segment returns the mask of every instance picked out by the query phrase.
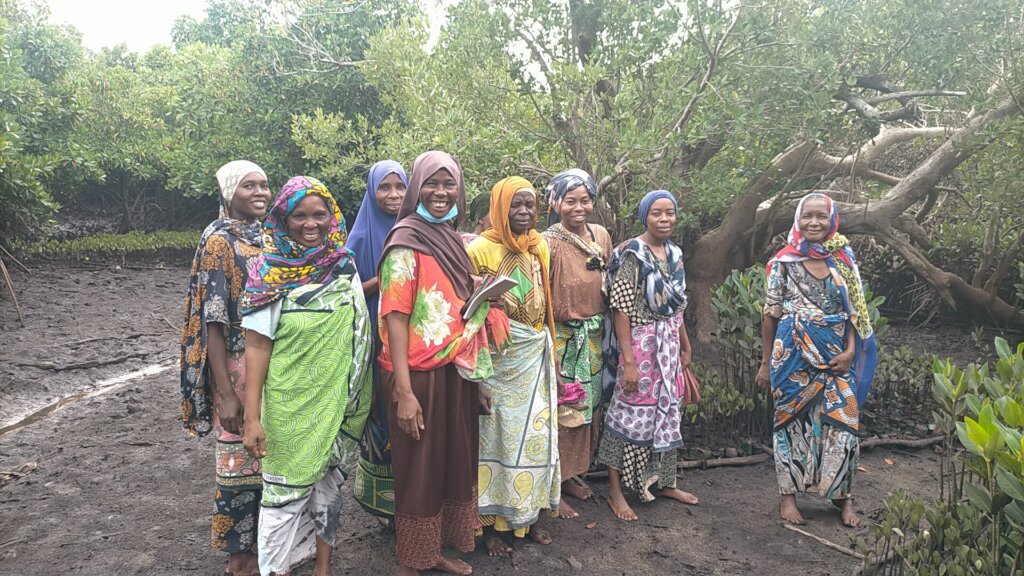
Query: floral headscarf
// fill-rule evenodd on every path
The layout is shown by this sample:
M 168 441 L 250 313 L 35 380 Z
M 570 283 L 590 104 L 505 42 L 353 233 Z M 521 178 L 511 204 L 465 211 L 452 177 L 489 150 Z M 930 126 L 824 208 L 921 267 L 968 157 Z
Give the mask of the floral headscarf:
M 290 179 L 282 189 L 264 223 L 262 237 L 263 251 L 249 272 L 243 303 L 243 313 L 247 314 L 264 307 L 282 298 L 295 288 L 312 283 L 327 283 L 349 260 L 351 253 L 345 246 L 347 233 L 345 220 L 336 201 L 324 185 L 317 179 L 305 176 L 297 176 Z M 287 228 L 287 218 L 304 198 L 313 195 L 324 198 L 331 216 L 330 224 L 323 244 L 310 248 L 305 248 L 290 237 Z

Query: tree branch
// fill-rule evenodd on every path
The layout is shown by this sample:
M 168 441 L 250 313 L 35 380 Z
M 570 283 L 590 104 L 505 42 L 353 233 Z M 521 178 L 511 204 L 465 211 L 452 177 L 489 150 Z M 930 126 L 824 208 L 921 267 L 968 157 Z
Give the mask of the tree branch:
M 894 92 L 864 99 L 867 104 L 874 106 L 880 103 L 891 100 L 898 100 L 917 97 L 939 96 L 948 97 L 959 97 L 964 96 L 968 93 L 961 91 L 927 90 L 920 90 L 918 91 L 908 91 Z

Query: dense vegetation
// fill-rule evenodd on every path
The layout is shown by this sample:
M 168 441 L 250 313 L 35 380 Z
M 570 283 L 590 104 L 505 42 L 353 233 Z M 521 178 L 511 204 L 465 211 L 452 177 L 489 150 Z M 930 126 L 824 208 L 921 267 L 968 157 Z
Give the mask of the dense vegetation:
M 0 0 L 0 243 L 46 238 L 60 206 L 64 223 L 90 211 L 118 215 L 113 231 L 199 228 L 213 215 L 214 170 L 228 159 L 249 158 L 265 166 L 276 185 L 293 173 L 308 172 L 324 178 L 350 212 L 357 204 L 368 165 L 385 156 L 407 163 L 424 148 L 439 147 L 455 153 L 466 166 L 469 192 L 476 193 L 508 173 L 521 173 L 542 186 L 551 173 L 576 165 L 594 173 L 604 199 L 600 218 L 620 237 L 637 225 L 628 217 L 641 194 L 656 187 L 674 190 L 686 205 L 678 236 L 688 252 L 699 336 L 707 339 L 713 330 L 712 287 L 765 257 L 776 234 L 786 229 L 794 197 L 810 189 L 828 189 L 842 204 L 846 231 L 863 235 L 860 251 L 871 283 L 903 314 L 958 310 L 986 320 L 1023 325 L 1020 291 L 1023 229 L 1016 220 L 1024 177 L 1024 123 L 1021 119 L 1022 14 L 1018 0 L 967 1 L 785 0 L 758 5 L 717 0 L 568 0 L 561 2 L 463 0 L 450 7 L 447 19 L 427 15 L 415 0 L 210 0 L 203 19 L 181 18 L 174 27 L 173 46 L 156 46 L 143 55 L 118 47 L 93 52 L 84 48 L 76 31 L 51 24 L 44 4 Z

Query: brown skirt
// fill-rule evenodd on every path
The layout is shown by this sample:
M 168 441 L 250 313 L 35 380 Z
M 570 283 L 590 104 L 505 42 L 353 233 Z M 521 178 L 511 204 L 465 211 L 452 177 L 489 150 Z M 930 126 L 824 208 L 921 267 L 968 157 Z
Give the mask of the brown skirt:
M 397 540 L 396 556 L 400 565 L 419 570 L 429 569 L 440 563 L 442 546 L 448 546 L 463 552 L 473 551 L 477 518 L 477 486 L 479 443 L 479 413 L 478 384 L 462 380 L 455 366 L 450 364 L 428 372 L 410 371 L 411 388 L 421 407 L 425 427 L 418 440 L 403 432 L 398 424 L 397 403 L 393 399 L 394 374 L 381 370 L 381 390 L 387 406 L 395 496 L 395 524 Z
M 560 427 L 558 433 L 561 476 L 563 482 L 570 480 L 572 477 L 586 473 L 589 469 L 593 458 L 597 450 L 601 419 L 600 409 L 594 409 L 592 423 L 573 428 L 566 428 Z

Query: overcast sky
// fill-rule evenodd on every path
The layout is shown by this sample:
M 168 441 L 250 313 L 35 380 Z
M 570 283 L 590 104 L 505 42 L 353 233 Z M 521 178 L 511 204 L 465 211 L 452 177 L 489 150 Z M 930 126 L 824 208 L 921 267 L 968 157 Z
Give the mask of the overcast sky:
M 83 34 L 83 45 L 94 50 L 123 43 L 132 51 L 145 52 L 155 44 L 171 44 L 171 29 L 177 17 L 188 14 L 198 18 L 203 15 L 206 0 L 47 0 L 51 13 L 51 22 L 58 24 L 71 24 Z
M 84 46 L 94 50 L 123 43 L 132 51 L 145 53 L 155 44 L 171 44 L 171 30 L 176 19 L 182 15 L 190 15 L 199 19 L 204 13 L 206 0 L 46 0 L 51 12 L 51 21 L 56 24 L 70 24 L 82 33 Z M 422 0 L 421 3 L 432 17 L 444 13 L 444 7 L 452 4 L 454 0 Z

